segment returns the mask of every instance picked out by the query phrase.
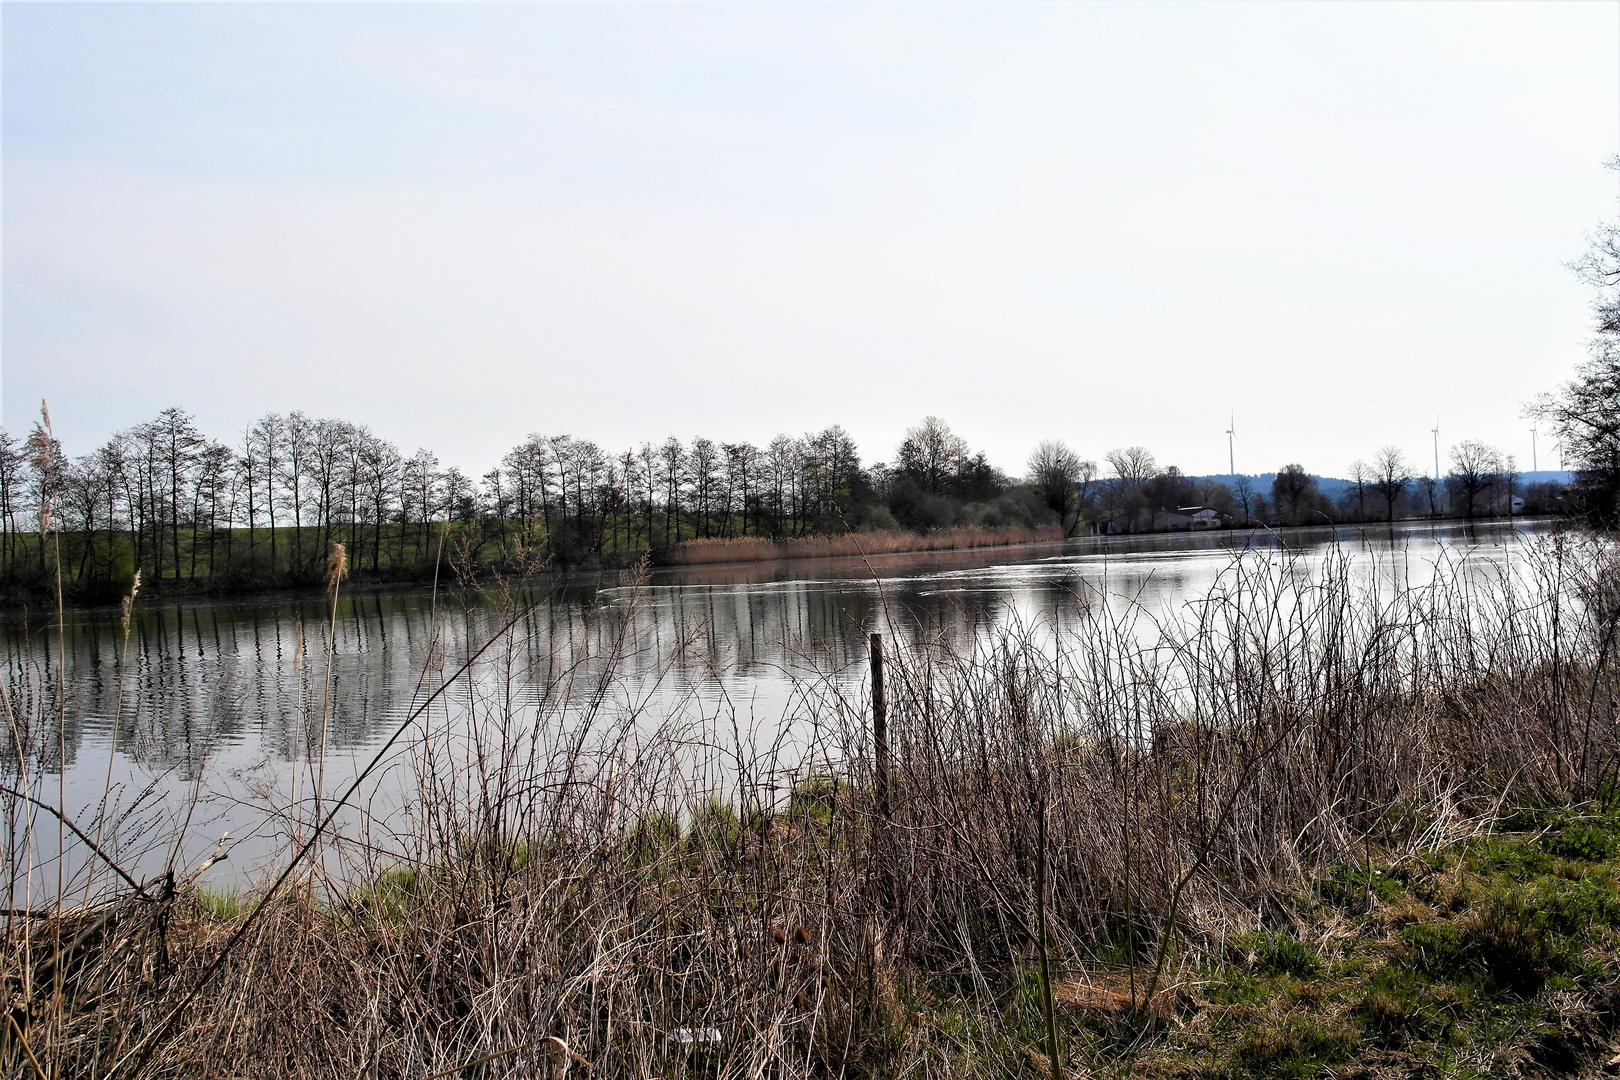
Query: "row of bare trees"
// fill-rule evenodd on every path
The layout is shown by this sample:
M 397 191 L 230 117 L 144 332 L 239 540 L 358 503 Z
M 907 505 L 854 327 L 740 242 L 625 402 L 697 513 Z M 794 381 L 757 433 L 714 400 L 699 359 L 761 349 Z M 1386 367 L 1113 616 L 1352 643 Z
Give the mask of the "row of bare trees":
M 532 435 L 477 479 L 420 448 L 410 456 L 360 423 L 296 413 L 263 416 L 233 446 L 204 436 L 192 415 L 172 407 L 147 422 L 118 433 L 90 454 L 70 459 L 43 420 L 28 440 L 0 430 L 0 572 L 11 581 L 43 580 L 53 569 L 55 547 L 40 542 L 47 530 L 61 540 L 64 577 L 85 587 L 124 588 L 137 566 L 149 582 L 203 580 L 231 588 L 318 580 L 332 543 L 344 543 L 351 568 L 383 578 L 412 576 L 438 560 L 443 532 L 475 559 L 538 554 L 569 561 L 602 547 L 664 547 L 693 537 L 794 536 L 841 526 L 856 501 L 870 494 L 853 440 L 839 426 L 798 438 L 779 436 L 766 445 L 671 439 L 615 454 L 584 438 Z
M 1382 446 L 1370 464 L 1359 459 L 1350 466 L 1347 486 L 1336 503 L 1321 490 L 1317 479 L 1298 464 L 1288 464 L 1274 474 L 1268 491 L 1261 490 L 1249 476 L 1232 477 L 1229 484 L 1211 477 L 1189 478 L 1174 466 L 1160 467 L 1151 451 L 1141 446 L 1118 448 L 1105 455 L 1106 472 L 1059 442 L 1043 442 L 1030 457 L 1028 482 L 1054 512 L 1062 513 L 1068 531 L 1087 523 L 1099 531 L 1151 531 L 1207 509 L 1222 523 L 1263 522 L 1286 525 L 1324 524 L 1424 516 L 1478 517 L 1513 513 L 1522 482 L 1513 457 L 1482 441 L 1469 438 L 1450 448 L 1450 470 L 1444 477 L 1418 476 L 1399 447 Z M 1544 492 L 1538 506 L 1543 510 L 1555 507 L 1556 493 Z
M 840 426 L 799 438 L 779 435 L 763 448 L 747 443 L 718 443 L 700 436 L 687 445 L 672 437 L 612 456 L 588 440 L 533 435 L 506 455 L 501 466 L 483 477 L 483 509 L 497 522 L 512 522 L 524 536 L 536 529 L 571 550 L 608 540 L 619 546 L 666 547 L 687 538 L 726 538 L 749 535 L 798 536 L 826 527 L 846 512 L 866 482 L 853 440 Z
M 43 422 L 23 441 L 0 430 L 0 575 L 13 584 L 42 583 L 54 568 L 40 529 L 41 511 L 49 507 L 62 551 L 64 576 L 80 593 L 116 592 L 138 567 L 150 582 L 187 581 L 228 590 L 318 581 L 332 542 L 344 543 L 354 571 L 381 580 L 421 577 L 439 563 L 447 538 L 454 554 L 479 562 L 577 562 L 601 551 L 663 550 L 691 538 L 786 537 L 868 528 L 1031 527 L 1060 522 L 1065 531 L 1152 531 L 1207 508 L 1221 524 L 1260 521 L 1299 524 L 1428 513 L 1475 517 L 1509 505 L 1518 479 L 1512 458 L 1475 439 L 1454 446 L 1448 478 L 1415 477 L 1401 451 L 1389 446 L 1351 468 L 1349 494 L 1335 507 L 1297 464 L 1278 471 L 1266 496 L 1245 476 L 1226 483 L 1186 476 L 1139 445 L 1109 451 L 1102 467 L 1056 440 L 1039 443 L 1021 480 L 1002 474 L 942 420 L 931 416 L 907 431 L 891 463 L 863 464 L 851 437 L 840 426 L 800 437 L 778 436 L 765 445 L 670 438 L 614 453 L 587 439 L 533 434 L 505 455 L 498 466 L 475 478 L 421 448 L 409 456 L 362 424 L 296 412 L 263 416 L 230 445 L 207 437 L 185 410 L 174 408 L 114 436 L 90 454 L 70 459 Z
M 1359 459 L 1351 464 L 1348 474 L 1350 490 L 1340 509 L 1363 521 L 1379 515 L 1389 522 L 1404 513 L 1459 516 L 1469 519 L 1497 514 L 1513 514 L 1522 479 L 1514 457 L 1479 439 L 1465 439 L 1449 448 L 1449 470 L 1444 477 L 1418 474 L 1399 448 L 1386 445 L 1379 450 L 1370 464 Z

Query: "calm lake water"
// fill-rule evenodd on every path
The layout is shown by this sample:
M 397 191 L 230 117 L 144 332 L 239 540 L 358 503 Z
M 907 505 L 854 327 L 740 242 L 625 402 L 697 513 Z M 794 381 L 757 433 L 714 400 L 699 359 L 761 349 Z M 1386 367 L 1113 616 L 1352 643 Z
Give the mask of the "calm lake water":
M 126 643 L 117 610 L 70 611 L 64 631 L 14 615 L 0 623 L 12 708 L 24 723 L 29 783 L 53 806 L 62 790 L 70 815 L 91 831 L 111 776 L 108 834 L 136 869 L 156 873 L 178 847 L 181 865 L 198 863 L 227 832 L 230 859 L 210 875 L 242 883 L 280 849 L 287 823 L 270 809 L 307 796 L 317 775 L 329 791 L 345 785 L 425 695 L 514 610 L 532 604 L 500 662 L 498 682 L 447 695 L 433 706 L 432 723 L 456 727 L 479 715 L 479 695 L 515 695 L 520 702 L 605 697 L 604 711 L 635 711 L 651 724 L 672 716 L 767 745 L 791 725 L 806 685 L 855 685 L 865 678 L 866 636 L 871 631 L 959 640 L 1016 624 L 1057 632 L 1085 601 L 1134 606 L 1163 619 L 1206 594 L 1241 546 L 1277 544 L 1271 534 L 1211 533 L 1102 538 L 985 551 L 714 566 L 656 571 L 638 587 L 612 575 L 502 599 L 445 589 L 341 594 L 335 612 L 325 597 L 183 602 L 139 600 Z M 1508 561 L 1546 523 L 1302 530 L 1285 538 L 1308 569 L 1334 551 L 1348 553 L 1366 586 L 1426 579 L 1443 556 L 1490 566 Z M 411 786 L 398 768 L 367 791 L 368 812 L 386 815 L 407 806 Z M 42 816 L 34 824 L 36 851 L 54 852 L 55 822 Z M 58 650 L 65 653 L 66 710 L 57 715 Z M 14 849 L 27 822 L 9 821 Z

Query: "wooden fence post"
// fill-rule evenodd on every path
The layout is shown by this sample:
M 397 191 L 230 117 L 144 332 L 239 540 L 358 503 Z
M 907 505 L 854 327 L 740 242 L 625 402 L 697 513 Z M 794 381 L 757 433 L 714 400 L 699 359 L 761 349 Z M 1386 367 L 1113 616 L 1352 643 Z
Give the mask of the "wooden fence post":
M 875 791 L 878 813 L 883 820 L 887 821 L 890 815 L 890 768 L 884 681 L 882 640 L 879 634 L 870 635 L 870 653 L 872 696 L 872 728 L 875 762 Z

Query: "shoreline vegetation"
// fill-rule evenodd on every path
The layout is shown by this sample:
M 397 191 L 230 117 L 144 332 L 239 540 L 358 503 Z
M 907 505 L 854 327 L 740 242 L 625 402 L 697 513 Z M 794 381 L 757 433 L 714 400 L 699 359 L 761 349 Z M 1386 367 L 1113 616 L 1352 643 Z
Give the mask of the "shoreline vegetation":
M 793 730 L 763 744 L 722 737 L 749 714 L 648 716 L 612 680 L 571 669 L 533 688 L 515 641 L 528 609 L 501 592 L 489 634 L 425 674 L 424 700 L 389 740 L 398 750 L 316 792 L 272 797 L 282 851 L 243 892 L 209 890 L 201 866 L 178 863 L 140 882 L 121 868 L 174 846 L 173 828 L 136 829 L 119 791 L 86 821 L 56 817 L 60 670 L 21 669 L 5 689 L 13 748 L 0 800 L 14 842 L 5 850 L 11 889 L 0 968 L 9 995 L 0 1053 L 6 1073 L 107 1078 L 216 1076 L 1033 1077 L 1351 1077 L 1575 1075 L 1609 1059 L 1620 1013 L 1620 699 L 1620 550 L 1612 538 L 1571 529 L 1535 541 L 1512 567 L 1443 561 L 1433 581 L 1392 591 L 1360 589 L 1344 553 L 1305 563 L 1286 549 L 1237 552 L 1215 588 L 1180 621 L 1157 623 L 1081 596 L 1060 629 L 1010 626 L 958 639 L 880 616 L 882 683 L 807 677 L 798 688 Z M 386 759 L 408 777 L 410 816 L 335 827 L 338 809 Z M 432 693 L 466 701 L 467 727 L 423 723 Z M 307 655 L 317 666 L 329 647 L 312 624 Z
M 1049 439 L 1032 450 L 1023 477 L 1008 476 L 935 416 L 908 430 L 890 462 L 863 462 L 847 432 L 837 426 L 798 438 L 780 436 L 765 446 L 670 439 L 615 455 L 582 438 L 532 435 L 476 481 L 422 449 L 410 457 L 357 423 L 295 414 L 260 419 L 232 447 L 211 439 L 179 408 L 120 433 L 90 455 L 69 457 L 44 412 L 22 442 L 0 430 L 0 603 L 53 604 L 58 588 L 69 604 L 116 603 L 137 571 L 151 594 L 241 595 L 320 587 L 332 544 L 344 545 L 352 581 L 372 585 L 524 578 L 540 571 L 709 563 L 841 554 L 960 549 L 1091 535 L 1545 515 L 1575 517 L 1592 509 L 1603 473 L 1578 473 L 1578 484 L 1524 483 L 1511 458 L 1476 440 L 1457 444 L 1447 477 L 1416 477 L 1400 452 L 1388 446 L 1332 488 L 1294 463 L 1265 476 L 1190 477 L 1139 445 L 1109 451 L 1102 466 Z
M 803 558 L 835 558 L 946 551 L 961 551 L 1063 541 L 1063 532 L 1056 524 L 1042 528 L 965 526 L 918 534 L 900 531 L 875 532 L 776 540 L 760 537 L 691 540 L 670 550 L 660 564 L 674 566 L 754 562 Z
M 897 530 L 773 539 L 764 536 L 686 540 L 657 554 L 646 548 L 618 548 L 596 553 L 572 566 L 543 561 L 466 563 L 466 545 L 459 543 L 457 526 L 439 523 L 444 537 L 443 550 L 434 550 L 439 562 L 428 561 L 378 574 L 346 573 L 346 590 L 365 592 L 423 588 L 433 584 L 475 590 L 498 582 L 508 586 L 552 587 L 580 573 L 690 567 L 719 567 L 804 559 L 850 559 L 957 552 L 989 551 L 1088 539 L 1103 540 L 1103 536 L 1066 537 L 1057 525 L 1034 528 L 965 526 L 920 533 Z M 224 580 L 211 577 L 169 579 L 155 586 L 142 575 L 142 587 L 150 596 L 169 600 L 321 595 L 326 582 L 306 574 L 268 579 L 232 577 Z M 1376 530 L 1393 526 L 1568 522 L 1563 517 L 1520 515 L 1509 518 L 1407 518 L 1394 521 L 1305 525 L 1277 530 L 1259 523 L 1202 529 L 1113 534 L 1118 538 L 1185 533 L 1213 538 L 1242 532 L 1284 536 L 1336 529 L 1348 524 Z M 49 608 L 55 598 L 38 580 L 20 583 L 14 580 L 10 592 L 0 593 L 0 608 Z M 65 588 L 62 601 L 69 607 L 118 607 L 120 597 L 89 582 Z M 63 549 L 73 550 L 76 538 L 63 533 Z

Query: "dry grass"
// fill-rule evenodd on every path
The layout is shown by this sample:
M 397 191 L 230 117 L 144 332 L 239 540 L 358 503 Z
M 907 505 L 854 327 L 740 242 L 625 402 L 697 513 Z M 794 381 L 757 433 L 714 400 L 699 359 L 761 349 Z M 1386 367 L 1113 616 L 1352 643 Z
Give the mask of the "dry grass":
M 1611 792 L 1620 733 L 1611 657 L 1620 581 L 1612 544 L 1558 536 L 1517 576 L 1448 572 L 1426 587 L 1382 593 L 1356 588 L 1342 559 L 1312 571 L 1281 553 L 1245 555 L 1182 621 L 1155 628 L 1141 613 L 1085 602 L 1055 641 L 1031 631 L 954 641 L 890 623 L 889 737 L 893 752 L 892 821 L 875 815 L 863 686 L 806 679 L 796 705 L 795 741 L 750 751 L 709 725 L 657 724 L 604 682 L 515 695 L 518 623 L 475 663 L 494 675 L 468 694 L 472 735 L 410 732 L 416 792 L 410 825 L 330 836 L 327 875 L 298 868 L 276 895 L 250 897 L 234 915 L 166 878 L 143 900 L 107 886 L 89 905 L 9 922 L 3 961 L 11 1017 L 0 1064 L 63 1076 L 432 1076 L 483 1061 L 471 1075 L 554 1075 L 543 1037 L 562 1037 L 599 1077 L 985 1075 L 1024 1068 L 1045 1045 L 1016 1031 L 1012 1001 L 1033 970 L 1037 808 L 1049 806 L 1048 913 L 1056 969 L 1113 973 L 1058 980 L 1063 1006 L 1129 1023 L 1145 1000 L 1179 1000 L 1198 955 L 1216 954 L 1327 865 L 1410 858 L 1480 829 L 1507 806 L 1560 804 Z
M 769 561 L 779 559 L 873 556 L 914 552 L 965 550 L 1059 541 L 1064 537 L 1058 526 L 1035 528 L 964 526 L 921 533 L 894 531 L 852 533 L 836 536 L 816 536 L 775 541 L 766 538 L 700 539 L 683 542 L 668 552 L 667 562 L 677 565 Z

